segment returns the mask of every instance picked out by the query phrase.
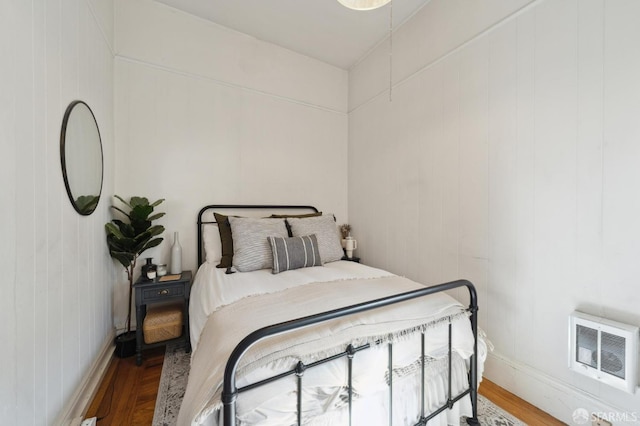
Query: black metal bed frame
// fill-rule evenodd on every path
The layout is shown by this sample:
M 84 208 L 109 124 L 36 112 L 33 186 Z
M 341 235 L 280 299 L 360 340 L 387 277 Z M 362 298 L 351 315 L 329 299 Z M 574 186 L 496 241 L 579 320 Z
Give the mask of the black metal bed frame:
M 452 327 L 450 319 L 448 326 L 448 396 L 445 404 L 427 415 L 425 411 L 425 355 L 424 351 L 425 333 L 421 334 L 421 410 L 419 420 L 414 426 L 427 425 L 428 421 L 448 409 L 468 394 L 472 404 L 472 417 L 467 418 L 468 425 L 479 425 L 477 413 L 477 361 L 477 295 L 474 285 L 465 279 L 445 283 L 341 308 L 261 328 L 246 336 L 234 349 L 226 364 L 222 395 L 224 426 L 236 426 L 236 401 L 239 394 L 244 392 L 292 375 L 297 376 L 297 424 L 302 425 L 302 389 L 304 372 L 308 369 L 342 358 L 347 357 L 348 385 L 348 408 L 349 426 L 352 421 L 352 402 L 353 398 L 352 377 L 352 366 L 356 353 L 369 348 L 370 344 L 355 347 L 351 344 L 342 352 L 306 365 L 300 361 L 294 369 L 240 388 L 236 387 L 236 374 L 241 357 L 257 342 L 270 337 L 349 315 L 359 313 L 457 288 L 466 287 L 469 293 L 470 301 L 468 310 L 474 341 L 474 350 L 470 360 L 468 379 L 469 387 L 457 395 L 452 395 L 451 383 L 452 375 Z M 207 205 L 200 210 L 197 223 L 198 257 L 198 265 L 202 264 L 202 225 L 217 223 L 214 221 L 203 221 L 203 216 L 208 210 L 223 209 L 306 210 L 318 212 L 314 206 L 272 205 Z M 392 426 L 393 412 L 393 344 L 388 342 L 389 426 Z

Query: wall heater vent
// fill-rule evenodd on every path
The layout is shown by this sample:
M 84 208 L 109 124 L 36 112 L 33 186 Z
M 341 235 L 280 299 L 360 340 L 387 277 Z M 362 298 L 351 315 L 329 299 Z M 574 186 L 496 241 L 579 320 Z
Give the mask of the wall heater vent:
M 570 315 L 569 346 L 569 366 L 572 370 L 627 392 L 634 393 L 637 385 L 639 327 L 613 321 L 579 312 L 574 312 Z

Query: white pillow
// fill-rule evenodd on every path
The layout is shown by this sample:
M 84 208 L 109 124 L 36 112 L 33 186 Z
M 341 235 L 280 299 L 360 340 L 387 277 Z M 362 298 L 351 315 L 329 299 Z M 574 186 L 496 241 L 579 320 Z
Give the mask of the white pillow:
M 275 219 L 271 218 L 248 218 L 234 217 L 230 216 L 229 221 L 232 233 L 234 254 L 233 255 L 233 266 L 240 272 L 247 272 L 260 269 L 272 268 L 273 260 L 272 252 L 268 237 L 288 237 L 288 233 L 284 219 L 280 218 Z
M 217 225 L 211 224 L 204 224 L 203 227 L 203 234 L 202 238 L 204 243 L 205 257 L 206 262 L 211 263 L 219 263 L 222 256 L 222 250 L 220 237 Z
M 297 237 L 314 234 L 317 236 L 318 244 L 321 258 L 324 263 L 340 260 L 345 255 L 341 245 L 341 240 L 339 231 L 333 215 L 323 215 L 321 216 L 302 218 L 287 218 L 287 222 L 289 223 L 293 237 Z

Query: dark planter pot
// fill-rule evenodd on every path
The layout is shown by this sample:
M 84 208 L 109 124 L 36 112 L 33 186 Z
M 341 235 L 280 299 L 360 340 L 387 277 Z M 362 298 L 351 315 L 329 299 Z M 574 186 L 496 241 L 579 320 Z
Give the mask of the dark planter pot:
M 136 334 L 135 330 L 130 332 L 126 332 L 119 335 L 115 338 L 115 342 L 116 346 L 115 351 L 115 355 L 120 358 L 126 358 L 135 355 L 136 351 Z

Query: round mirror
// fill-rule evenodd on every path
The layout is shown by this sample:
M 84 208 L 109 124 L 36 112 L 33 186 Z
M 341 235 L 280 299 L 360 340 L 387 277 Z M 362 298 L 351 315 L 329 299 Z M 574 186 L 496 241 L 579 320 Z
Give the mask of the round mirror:
M 63 176 L 67 193 L 74 208 L 80 215 L 90 215 L 96 208 L 101 194 L 103 175 L 103 157 L 101 140 L 97 122 L 89 106 L 82 101 L 73 101 L 67 108 L 64 115 L 61 132 L 60 151 Z

